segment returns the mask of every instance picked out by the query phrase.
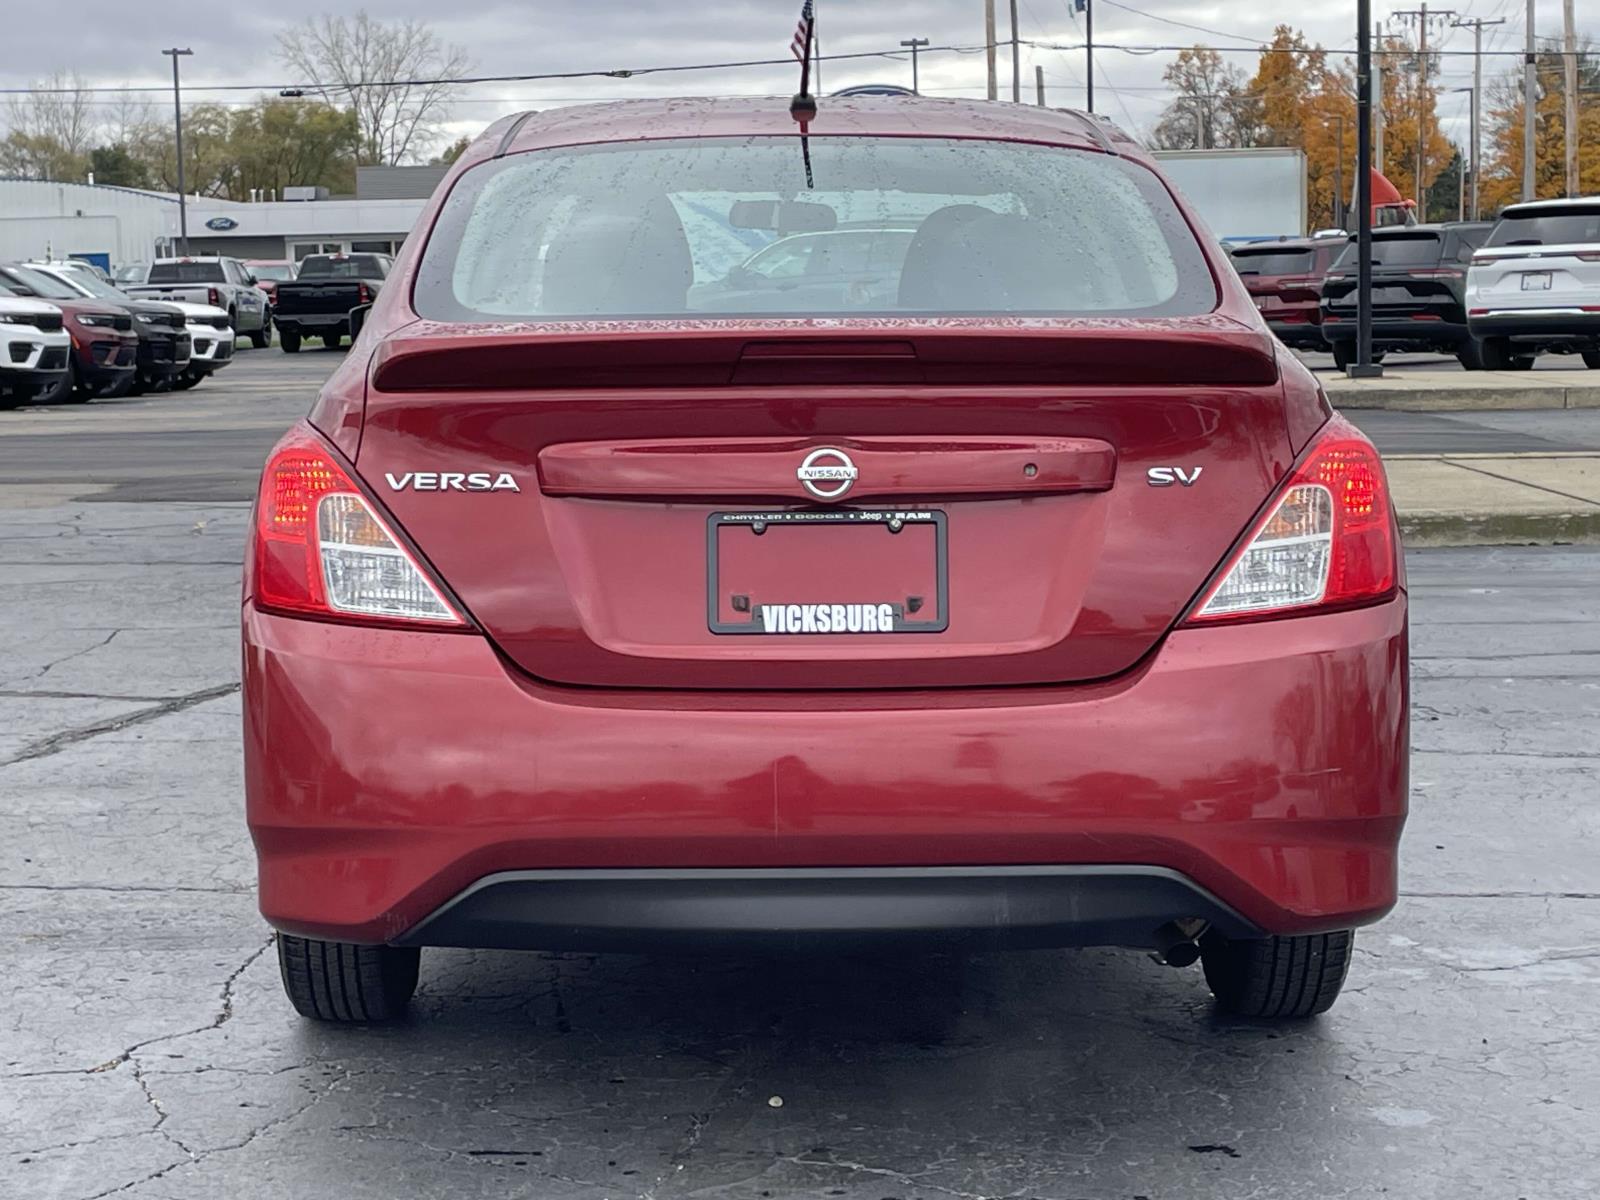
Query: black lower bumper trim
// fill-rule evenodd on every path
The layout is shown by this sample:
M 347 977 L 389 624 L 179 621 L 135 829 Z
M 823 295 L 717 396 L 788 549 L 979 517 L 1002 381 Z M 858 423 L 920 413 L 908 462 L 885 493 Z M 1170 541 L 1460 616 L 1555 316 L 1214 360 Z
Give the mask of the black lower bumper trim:
M 1133 865 L 1086 866 L 572 870 L 506 872 L 486 877 L 456 896 L 393 943 L 406 946 L 607 951 L 802 949 L 852 943 L 921 942 L 936 948 L 1014 948 L 1105 945 L 1154 948 L 1158 928 L 1177 918 L 1201 918 L 1231 937 L 1262 937 L 1264 932 L 1188 878 L 1167 868 Z

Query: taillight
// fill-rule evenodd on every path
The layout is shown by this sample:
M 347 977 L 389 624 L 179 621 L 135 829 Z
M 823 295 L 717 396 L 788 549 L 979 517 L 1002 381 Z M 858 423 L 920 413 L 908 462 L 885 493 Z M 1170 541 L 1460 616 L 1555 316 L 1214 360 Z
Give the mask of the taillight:
M 1582 262 L 1596 263 L 1600 263 L 1600 251 L 1585 251 L 1578 252 L 1573 256 Z
M 1336 415 L 1325 425 L 1281 488 L 1277 499 L 1191 613 L 1188 624 L 1304 613 L 1311 609 L 1347 607 L 1386 599 L 1397 587 L 1397 548 L 1387 481 L 1376 449 L 1346 419 Z
M 367 283 L 363 282 L 359 282 L 358 287 L 359 302 L 362 304 L 370 303 L 372 298 L 370 289 Z
M 213 306 L 221 307 L 219 290 L 215 287 L 208 287 L 207 292 L 208 303 Z
M 331 454 L 312 433 L 302 427 L 292 430 L 275 448 L 262 475 L 256 507 L 254 598 L 263 609 L 341 619 L 465 629 L 468 624 L 444 597 L 442 590 L 390 529 Z

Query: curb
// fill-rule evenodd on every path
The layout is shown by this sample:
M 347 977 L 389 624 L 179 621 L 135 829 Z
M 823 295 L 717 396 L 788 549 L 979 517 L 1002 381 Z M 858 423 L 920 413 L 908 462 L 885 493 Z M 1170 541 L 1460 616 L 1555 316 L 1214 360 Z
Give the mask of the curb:
M 1403 543 L 1410 548 L 1425 548 L 1512 545 L 1600 544 L 1600 508 L 1592 511 L 1569 513 L 1524 513 L 1508 512 L 1399 514 L 1399 521 Z
M 1362 385 L 1329 388 L 1323 384 L 1333 406 L 1340 409 L 1427 412 L 1468 412 L 1585 409 L 1600 408 L 1600 386 L 1533 386 L 1511 389 L 1449 388 L 1411 389 Z

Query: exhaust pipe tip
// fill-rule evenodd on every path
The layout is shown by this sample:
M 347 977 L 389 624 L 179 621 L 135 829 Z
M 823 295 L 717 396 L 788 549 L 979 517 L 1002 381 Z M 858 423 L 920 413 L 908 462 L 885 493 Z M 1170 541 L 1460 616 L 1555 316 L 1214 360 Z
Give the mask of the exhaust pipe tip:
M 1193 965 L 1202 956 L 1198 940 L 1208 927 L 1208 922 L 1198 918 L 1187 918 L 1173 921 L 1161 926 L 1155 933 L 1155 949 L 1152 956 L 1156 961 L 1170 967 L 1183 968 Z

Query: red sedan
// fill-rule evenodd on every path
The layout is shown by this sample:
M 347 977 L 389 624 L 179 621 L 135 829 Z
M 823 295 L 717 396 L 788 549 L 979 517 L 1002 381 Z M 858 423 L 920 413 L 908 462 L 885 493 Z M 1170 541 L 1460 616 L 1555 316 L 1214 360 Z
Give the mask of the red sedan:
M 1240 280 L 1141 147 L 1091 116 L 989 103 L 832 99 L 803 127 L 779 101 L 624 103 L 528 114 L 495 123 L 454 165 L 401 254 L 350 355 L 266 464 L 248 553 L 243 610 L 246 782 L 264 915 L 276 928 L 285 989 L 300 1013 L 332 1021 L 381 1020 L 404 1010 L 424 946 L 620 950 L 909 942 L 937 948 L 1098 945 L 1146 948 L 1176 967 L 1199 959 L 1222 1008 L 1254 1016 L 1304 1018 L 1334 1003 L 1352 953 L 1353 931 L 1391 908 L 1407 789 L 1407 600 L 1393 509 L 1379 456 L 1272 337 Z M 794 233 L 906 228 L 869 271 L 726 287 L 754 250 Z

